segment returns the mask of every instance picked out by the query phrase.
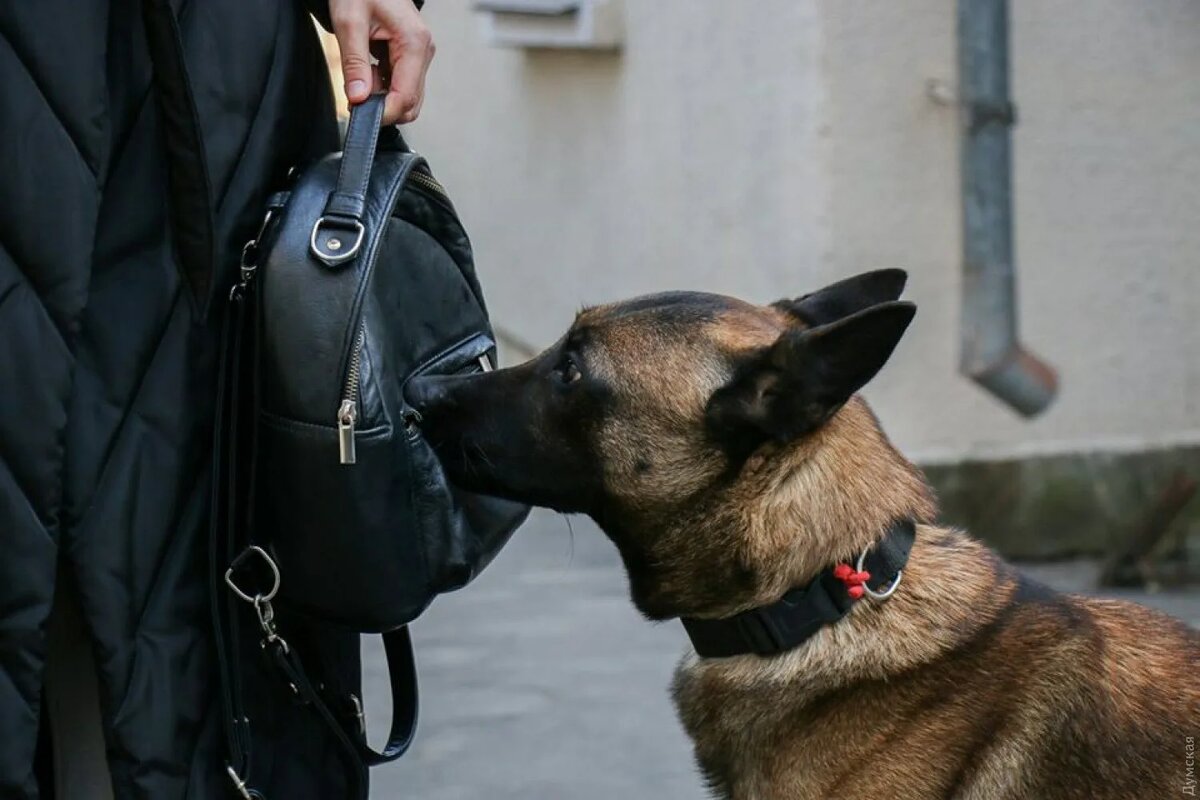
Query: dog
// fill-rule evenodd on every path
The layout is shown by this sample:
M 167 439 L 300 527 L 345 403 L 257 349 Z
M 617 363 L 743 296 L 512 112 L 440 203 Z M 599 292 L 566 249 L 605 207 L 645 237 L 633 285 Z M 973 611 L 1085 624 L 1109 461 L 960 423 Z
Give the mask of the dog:
M 884 366 L 915 314 L 915 305 L 899 299 L 907 277 L 901 270 L 881 270 L 849 278 L 803 297 L 762 307 L 723 296 L 685 292 L 658 294 L 583 310 L 560 341 L 526 364 L 477 375 L 424 379 L 409 386 L 408 397 L 451 479 L 466 489 L 592 517 L 620 551 L 635 606 L 650 620 L 682 619 L 696 647 L 677 667 L 672 694 L 701 770 L 715 796 L 743 800 L 826 798 L 1090 798 L 1159 800 L 1187 793 L 1185 748 L 1200 732 L 1200 634 L 1168 616 L 1125 602 L 1060 594 L 1026 579 L 977 540 L 938 523 L 936 501 L 921 472 L 893 447 L 858 391 Z

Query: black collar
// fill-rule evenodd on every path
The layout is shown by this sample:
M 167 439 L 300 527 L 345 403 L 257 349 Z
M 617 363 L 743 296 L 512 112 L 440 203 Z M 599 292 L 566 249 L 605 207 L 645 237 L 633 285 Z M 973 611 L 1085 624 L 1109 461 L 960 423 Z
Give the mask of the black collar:
M 705 657 L 725 657 L 752 653 L 762 656 L 774 655 L 794 649 L 814 635 L 824 626 L 838 621 L 847 614 L 857 600 L 854 595 L 861 593 L 851 588 L 857 582 L 854 575 L 847 576 L 857 565 L 853 563 L 825 569 L 807 585 L 791 590 L 775 603 L 743 612 L 731 617 L 716 620 L 687 618 L 681 620 L 698 655 Z M 883 538 L 862 559 L 862 570 L 870 574 L 865 587 L 875 593 L 888 592 L 907 561 L 915 536 L 915 526 L 911 521 L 905 520 L 893 524 Z

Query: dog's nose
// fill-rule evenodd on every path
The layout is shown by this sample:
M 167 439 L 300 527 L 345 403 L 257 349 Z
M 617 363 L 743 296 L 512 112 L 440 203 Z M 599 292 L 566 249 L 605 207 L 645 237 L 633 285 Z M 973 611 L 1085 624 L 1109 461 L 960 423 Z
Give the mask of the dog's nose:
M 418 376 L 409 381 L 405 389 L 405 395 L 408 402 L 414 409 L 423 414 L 427 412 L 434 401 L 434 395 L 439 391 L 436 386 L 434 378 L 427 376 Z
M 405 395 L 409 404 L 422 415 L 426 415 L 431 411 L 446 404 L 448 395 L 447 388 L 448 378 L 441 376 L 417 376 L 408 382 L 405 391 Z

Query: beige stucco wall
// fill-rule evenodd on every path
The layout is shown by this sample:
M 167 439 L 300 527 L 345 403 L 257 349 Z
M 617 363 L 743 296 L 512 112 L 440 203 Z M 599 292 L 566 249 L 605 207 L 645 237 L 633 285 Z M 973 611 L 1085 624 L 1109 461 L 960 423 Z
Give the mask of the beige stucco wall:
M 920 312 L 908 338 L 868 394 L 899 446 L 926 460 L 1145 447 L 1200 442 L 1200 5 L 1192 0 L 1015 3 L 1013 25 L 1014 93 L 1021 119 L 1015 134 L 1018 274 L 1024 339 L 1061 370 L 1062 394 L 1050 411 L 1033 423 L 1021 420 L 957 374 L 959 217 L 956 112 L 925 97 L 927 79 L 955 80 L 954 5 L 950 0 L 763 0 L 742 4 L 713 0 L 625 0 L 626 36 L 621 54 L 522 51 L 488 47 L 468 3 L 432 2 L 426 12 L 439 46 L 424 112 L 410 136 L 451 190 L 472 234 L 494 315 L 511 342 L 543 346 L 563 330 L 580 305 L 666 288 L 701 288 L 768 302 L 870 266 L 905 266 Z

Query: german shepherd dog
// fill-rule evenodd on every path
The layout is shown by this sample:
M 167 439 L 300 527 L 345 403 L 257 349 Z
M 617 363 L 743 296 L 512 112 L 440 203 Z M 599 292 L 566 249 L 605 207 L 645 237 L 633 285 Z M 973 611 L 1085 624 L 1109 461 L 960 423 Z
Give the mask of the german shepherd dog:
M 1158 800 L 1197 793 L 1185 753 L 1200 735 L 1200 635 L 1172 618 L 1129 603 L 1059 594 L 1024 578 L 981 543 L 937 523 L 937 505 L 922 473 L 894 449 L 858 392 L 886 362 L 915 314 L 915 305 L 898 300 L 907 276 L 900 270 L 881 270 L 851 278 L 797 299 L 763 306 L 703 293 L 665 293 L 583 310 L 560 341 L 524 365 L 478 375 L 429 379 L 409 387 L 409 397 L 451 477 L 463 487 L 593 518 L 620 550 L 636 607 L 650 620 L 728 620 L 774 604 L 839 565 L 849 611 L 787 650 L 713 657 L 685 654 L 676 672 L 672 692 L 701 769 L 716 796 L 742 799 L 851 798 L 1097 798 Z M 875 549 L 900 520 L 916 533 L 894 593 L 854 591 L 856 558 Z

